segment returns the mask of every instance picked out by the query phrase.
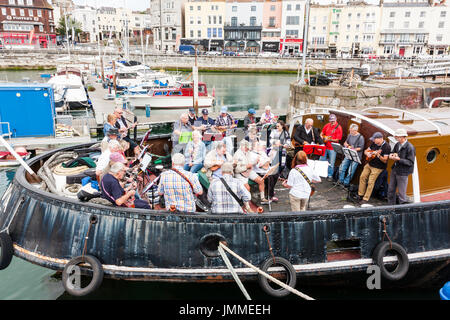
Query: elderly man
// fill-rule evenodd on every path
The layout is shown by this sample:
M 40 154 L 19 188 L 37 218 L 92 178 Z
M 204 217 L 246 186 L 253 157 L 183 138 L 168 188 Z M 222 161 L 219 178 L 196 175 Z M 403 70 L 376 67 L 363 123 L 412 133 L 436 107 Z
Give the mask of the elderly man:
M 172 169 L 163 172 L 160 176 L 160 180 L 158 190 L 159 196 L 164 196 L 166 209 L 169 210 L 173 205 L 176 210 L 184 212 L 195 212 L 196 208 L 195 195 L 200 195 L 204 192 L 196 174 L 183 170 L 183 167 L 185 163 L 185 159 L 184 155 L 177 153 L 172 156 Z
M 195 109 L 192 107 L 190 107 L 188 111 L 188 120 L 191 125 L 192 127 L 197 119 L 197 117 L 195 113 Z
M 363 202 L 363 204 L 367 204 L 370 199 L 375 183 L 378 177 L 387 167 L 387 163 L 389 155 L 391 152 L 391 148 L 388 143 L 385 142 L 382 132 L 375 132 L 370 139 L 372 143 L 369 148 L 364 151 L 364 153 L 369 161 L 366 164 L 360 176 L 358 194 L 358 200 Z
M 250 143 L 246 140 L 241 140 L 240 147 L 236 152 L 233 157 L 233 163 L 236 167 L 235 168 L 235 178 L 241 181 L 244 185 L 247 190 L 250 192 L 249 179 L 253 181 L 258 184 L 260 193 L 264 195 L 264 188 L 265 186 L 264 181 L 253 169 L 253 164 L 250 160 Z
M 221 109 L 220 115 L 216 118 L 215 122 L 215 126 L 217 130 L 222 132 L 226 130 L 232 129 L 238 126 L 235 123 L 235 121 L 231 114 L 228 113 L 228 108 L 224 105 Z
M 313 127 L 314 122 L 312 118 L 305 119 L 304 125 L 299 125 L 294 133 L 293 138 L 297 145 L 295 149 L 295 155 L 299 151 L 303 150 L 303 146 L 307 144 L 315 144 L 322 145 L 323 141 L 318 131 L 318 129 Z
M 360 161 L 362 162 L 362 158 L 365 142 L 364 138 L 358 131 L 359 128 L 357 124 L 352 124 L 349 129 L 350 133 L 344 143 L 344 147 L 349 148 L 356 151 L 358 155 Z M 350 159 L 345 158 L 342 162 L 339 168 L 339 177 L 338 184 L 346 188 L 348 187 L 350 183 L 359 164 L 359 163 Z
M 126 169 L 123 163 L 117 162 L 111 166 L 109 171 L 103 178 L 100 184 L 103 198 L 111 202 L 113 205 L 127 207 L 147 209 L 151 209 L 149 205 L 146 201 L 139 199 L 135 199 L 136 189 L 136 184 L 131 184 L 124 189 L 121 183 L 125 175 Z
M 406 193 L 408 182 L 408 176 L 413 173 L 414 169 L 415 156 L 416 154 L 415 148 L 407 139 L 407 133 L 405 129 L 397 129 L 394 136 L 397 142 L 388 158 L 394 161 L 394 163 L 391 170 L 390 179 L 388 190 L 388 203 L 391 205 L 395 205 L 397 196 L 396 190 L 398 187 L 398 198 L 400 204 L 408 203 Z
M 330 114 L 329 119 L 329 123 L 325 125 L 320 135 L 324 142 L 326 147 L 326 151 L 325 155 L 320 157 L 320 161 L 329 161 L 328 174 L 327 181 L 333 181 L 334 167 L 336 159 L 337 154 L 332 147 L 331 143 L 338 143 L 342 139 L 343 133 L 342 126 L 337 122 L 337 118 L 335 114 Z
M 128 130 L 133 128 L 136 127 L 137 123 L 134 123 L 130 126 L 128 126 L 126 120 L 123 115 L 123 109 L 119 107 L 117 107 L 114 112 L 114 114 L 116 117 L 116 121 L 115 126 L 119 131 L 121 139 L 129 143 L 130 148 L 134 153 L 136 157 L 140 154 L 141 151 L 139 145 L 138 145 L 130 138 L 128 134 Z
M 227 151 L 226 145 L 221 141 L 215 143 L 215 147 L 209 152 L 207 154 L 204 161 L 204 168 L 207 170 L 206 175 L 210 181 L 214 179 L 222 177 L 222 172 L 221 167 L 224 163 L 228 161 L 232 161 L 232 157 Z
M 248 111 L 248 113 L 244 118 L 244 129 L 246 133 L 249 129 L 249 126 L 252 125 L 256 125 L 256 119 L 255 115 L 256 111 L 252 108 L 251 107 Z
M 114 128 L 109 129 L 105 137 L 102 139 L 101 144 L 101 151 L 103 152 L 107 150 L 108 149 L 108 145 L 111 140 L 119 140 L 119 131 L 117 128 L 113 127 Z
M 183 141 L 185 140 L 180 141 L 180 136 L 182 136 L 182 133 L 192 133 L 193 129 L 191 125 L 190 126 L 189 118 L 187 113 L 184 113 L 180 115 L 180 119 L 174 123 L 174 127 L 173 130 L 174 130 L 171 137 L 173 146 L 172 153 L 172 155 L 177 153 L 181 153 L 183 154 L 188 141 Z
M 251 196 L 249 192 L 238 179 L 233 178 L 233 163 L 227 162 L 222 165 L 222 178 L 214 180 L 209 187 L 207 197 L 211 204 L 211 211 L 213 214 L 232 213 L 243 213 L 242 205 L 247 212 L 251 212 L 249 201 L 251 200 Z

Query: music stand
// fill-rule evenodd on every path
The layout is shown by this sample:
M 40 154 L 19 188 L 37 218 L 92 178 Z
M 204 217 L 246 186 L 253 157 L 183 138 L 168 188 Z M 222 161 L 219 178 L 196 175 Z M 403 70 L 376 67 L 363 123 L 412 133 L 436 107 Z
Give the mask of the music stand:
M 359 157 L 357 151 L 349 148 L 342 148 L 343 152 L 345 157 L 350 160 L 359 163 L 357 164 L 361 164 L 360 158 Z
M 339 154 L 344 154 L 343 149 L 343 147 L 338 143 L 336 143 L 332 142 L 331 145 L 332 146 L 334 151 Z
M 324 156 L 326 151 L 326 146 L 322 145 L 310 144 L 305 144 L 307 145 L 303 145 L 303 151 L 308 155 L 312 155 L 312 154 L 320 156 Z
M 277 164 L 271 167 L 269 167 L 268 172 L 264 175 L 263 180 L 264 181 L 269 176 L 274 175 L 278 172 L 279 164 L 278 162 Z M 271 205 L 272 201 L 269 197 L 268 186 L 267 187 L 267 194 L 269 199 L 268 200 L 269 211 L 271 211 Z

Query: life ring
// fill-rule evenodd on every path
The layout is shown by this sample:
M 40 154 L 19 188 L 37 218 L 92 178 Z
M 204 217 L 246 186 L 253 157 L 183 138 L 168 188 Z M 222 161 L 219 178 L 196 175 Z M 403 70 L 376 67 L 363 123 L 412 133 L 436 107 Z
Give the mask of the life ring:
M 13 245 L 12 241 L 10 237 L 6 232 L 2 232 L 1 234 L 0 232 L 0 270 L 6 269 L 9 266 L 11 262 L 14 250 L 13 249 Z
M 101 264 L 98 259 L 90 255 L 86 255 L 84 256 L 80 256 L 70 260 L 64 268 L 62 275 L 62 280 L 65 291 L 74 296 L 83 296 L 87 295 L 91 293 L 99 288 L 102 282 L 104 274 L 103 268 Z M 92 269 L 92 279 L 89 284 L 85 287 L 81 289 L 81 278 L 77 278 L 77 276 L 81 276 L 81 270 L 74 268 L 81 264 L 89 264 Z M 73 280 L 75 280 L 75 284 L 74 286 Z
M 373 255 L 373 260 L 376 265 L 379 266 L 381 274 L 387 279 L 392 281 L 396 281 L 401 279 L 407 274 L 409 267 L 409 261 L 408 256 L 405 250 L 402 246 L 397 243 L 393 242 L 384 241 L 379 243 L 375 249 Z M 388 271 L 382 259 L 386 256 L 387 251 L 393 251 L 397 257 L 398 261 L 397 267 L 392 271 Z
M 291 263 L 287 260 L 281 257 L 275 257 L 273 258 L 269 258 L 263 262 L 260 269 L 267 274 L 268 269 L 273 266 L 280 266 L 286 270 L 287 274 L 287 279 L 286 284 L 293 288 L 295 287 L 296 283 L 296 273 L 294 268 Z M 258 281 L 262 289 L 268 294 L 275 297 L 283 297 L 289 295 L 291 292 L 283 288 L 274 289 L 269 283 L 270 280 L 263 276 L 258 273 Z

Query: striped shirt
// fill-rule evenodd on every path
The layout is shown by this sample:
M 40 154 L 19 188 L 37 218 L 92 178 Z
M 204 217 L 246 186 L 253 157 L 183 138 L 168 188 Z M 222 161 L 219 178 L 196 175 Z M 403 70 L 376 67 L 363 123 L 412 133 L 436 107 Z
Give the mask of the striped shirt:
M 227 190 L 224 185 L 220 179 L 214 179 L 209 188 L 207 197 L 211 204 L 211 213 L 243 213 L 243 211 L 239 204 Z M 250 193 L 244 186 L 242 182 L 228 174 L 224 174 L 223 178 L 226 182 L 230 188 L 237 196 L 245 202 L 251 201 L 251 197 Z
M 175 207 L 178 211 L 189 212 L 195 212 L 196 210 L 195 197 L 189 184 L 181 175 L 171 170 L 166 170 L 161 175 L 158 190 L 159 193 L 164 195 L 166 209 L 169 210 L 171 205 L 175 205 Z M 189 179 L 192 184 L 196 194 L 202 192 L 202 187 L 197 177 L 197 175 L 184 170 L 180 167 L 174 167 Z

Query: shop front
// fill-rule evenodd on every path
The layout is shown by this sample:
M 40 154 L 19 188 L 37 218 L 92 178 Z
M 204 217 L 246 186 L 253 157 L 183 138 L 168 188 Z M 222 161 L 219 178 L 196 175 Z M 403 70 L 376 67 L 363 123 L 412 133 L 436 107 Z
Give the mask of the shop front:
M 224 49 L 224 40 L 216 39 L 209 39 L 209 51 L 217 51 L 222 52 Z
M 278 53 L 279 51 L 280 46 L 280 42 L 278 41 L 266 41 L 262 43 L 262 51 L 265 52 L 271 52 Z
M 280 43 L 279 46 L 280 50 L 279 51 L 283 53 L 288 53 L 292 55 L 295 54 L 302 52 L 303 48 L 303 39 L 291 38 L 288 38 L 284 39 L 280 39 Z

